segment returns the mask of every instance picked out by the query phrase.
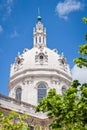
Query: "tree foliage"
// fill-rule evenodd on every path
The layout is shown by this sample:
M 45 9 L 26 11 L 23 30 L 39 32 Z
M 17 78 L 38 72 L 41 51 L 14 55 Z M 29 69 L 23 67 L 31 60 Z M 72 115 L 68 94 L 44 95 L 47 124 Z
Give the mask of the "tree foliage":
M 52 119 L 52 122 L 50 126 L 51 127 L 55 130 L 87 130 L 87 83 L 81 84 L 80 84 L 78 80 L 74 80 L 72 83 L 70 88 L 66 90 L 65 94 L 63 95 L 57 94 L 55 89 L 54 88 L 49 91 L 47 96 L 43 98 L 40 102 L 40 103 L 36 108 L 36 112 L 41 112 L 39 111 L 46 112 L 48 117 Z M 84 57 L 87 56 L 87 42 L 86 44 L 79 46 L 79 52 L 83 57 L 77 58 L 73 61 L 78 65 L 81 69 L 84 65 L 84 67 L 87 67 L 87 59 Z M 87 23 L 87 18 L 82 18 L 83 22 Z M 86 35 L 86 41 L 87 39 L 87 33 Z
M 16 112 L 12 111 L 8 114 L 6 114 L 2 112 L 0 112 L 0 130 L 29 130 L 28 125 L 25 121 L 26 118 L 27 120 L 28 116 L 26 115 L 22 115 Z
M 39 111 L 46 112 L 47 112 L 47 116 L 54 121 L 52 123 L 50 126 L 53 128 L 57 128 L 59 130 L 87 130 L 87 84 L 85 84 L 81 85 L 76 79 L 71 85 L 71 87 L 67 90 L 63 96 L 59 94 L 57 94 L 55 89 L 54 88 L 49 91 L 47 96 L 41 100 L 40 104 L 36 107 L 36 111 L 39 112 Z M 78 86 L 80 86 L 79 88 L 78 90 Z
M 82 68 L 83 66 L 87 67 L 87 43 L 84 44 L 79 46 L 79 52 L 83 57 L 76 58 L 74 61 L 77 65 L 78 67 Z M 82 19 L 84 23 L 87 23 L 87 18 L 83 17 L 85 18 Z M 87 41 L 87 35 L 86 33 L 85 37 L 86 43 Z

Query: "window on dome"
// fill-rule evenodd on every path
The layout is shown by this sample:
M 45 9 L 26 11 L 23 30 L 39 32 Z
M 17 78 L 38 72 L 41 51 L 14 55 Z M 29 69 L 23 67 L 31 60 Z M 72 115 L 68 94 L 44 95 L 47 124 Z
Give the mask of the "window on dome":
M 61 60 L 62 64 L 64 64 L 64 60 L 63 59 Z
M 18 64 L 22 63 L 21 62 L 19 58 L 18 60 Z
M 36 38 L 36 44 L 37 42 L 37 36 Z
M 21 88 L 17 88 L 16 91 L 16 98 L 17 100 L 21 100 L 22 90 Z
M 47 90 L 46 86 L 42 83 L 40 85 L 39 83 L 38 90 L 38 104 L 42 98 L 46 96 L 47 92 Z
M 40 60 L 43 60 L 43 55 L 40 55 Z
M 66 90 L 65 86 L 63 86 L 62 89 L 62 94 L 63 96 Z
M 41 37 L 39 37 L 39 43 L 41 43 Z
M 43 44 L 44 42 L 44 36 L 43 38 Z

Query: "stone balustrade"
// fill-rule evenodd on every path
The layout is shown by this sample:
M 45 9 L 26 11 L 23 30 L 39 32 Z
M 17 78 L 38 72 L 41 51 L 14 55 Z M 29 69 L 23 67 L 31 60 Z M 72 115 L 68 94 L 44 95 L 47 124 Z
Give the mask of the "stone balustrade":
M 32 105 L 18 100 L 14 99 L 4 95 L 0 94 L 0 107 L 10 110 L 16 111 L 22 113 L 27 114 L 31 116 L 33 116 L 37 118 L 43 119 L 47 119 L 47 118 L 46 114 L 42 113 L 43 112 L 37 113 L 35 113 L 35 106 Z

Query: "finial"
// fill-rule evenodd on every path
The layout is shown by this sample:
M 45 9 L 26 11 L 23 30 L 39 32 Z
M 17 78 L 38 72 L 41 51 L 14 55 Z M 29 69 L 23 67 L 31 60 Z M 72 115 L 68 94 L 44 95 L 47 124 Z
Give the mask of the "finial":
M 38 16 L 40 16 L 40 9 L 38 7 Z
M 38 18 L 37 16 L 38 21 L 41 21 L 40 10 L 38 7 Z

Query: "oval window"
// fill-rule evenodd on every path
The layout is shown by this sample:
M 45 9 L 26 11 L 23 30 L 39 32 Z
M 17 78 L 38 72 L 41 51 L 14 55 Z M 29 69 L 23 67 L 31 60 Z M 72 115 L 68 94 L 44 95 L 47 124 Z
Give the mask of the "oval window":
M 43 55 L 40 55 L 40 60 L 43 60 L 44 56 L 43 58 Z

